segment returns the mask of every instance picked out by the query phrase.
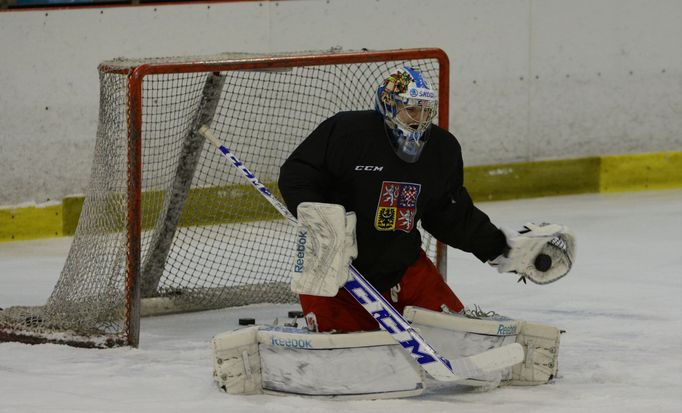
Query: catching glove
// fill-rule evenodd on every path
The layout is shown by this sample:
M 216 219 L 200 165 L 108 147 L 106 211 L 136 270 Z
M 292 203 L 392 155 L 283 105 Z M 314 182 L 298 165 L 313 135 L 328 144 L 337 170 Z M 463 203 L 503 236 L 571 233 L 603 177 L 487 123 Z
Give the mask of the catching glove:
M 529 223 L 519 232 L 505 228 L 500 228 L 506 237 L 508 248 L 504 253 L 489 262 L 491 266 L 496 267 L 499 273 L 508 272 L 519 274 L 524 282 L 526 278 L 537 284 L 547 284 L 555 281 L 563 277 L 570 271 L 575 257 L 576 241 L 574 236 L 570 229 L 564 225 L 544 223 L 538 224 Z

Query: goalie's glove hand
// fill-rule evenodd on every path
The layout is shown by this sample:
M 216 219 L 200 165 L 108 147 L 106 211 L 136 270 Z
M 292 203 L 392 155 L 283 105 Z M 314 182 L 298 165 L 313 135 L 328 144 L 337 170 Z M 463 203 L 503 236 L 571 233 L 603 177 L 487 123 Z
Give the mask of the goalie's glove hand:
M 349 278 L 349 264 L 358 256 L 355 232 L 356 217 L 354 212 L 346 213 L 343 205 L 309 202 L 303 202 L 297 207 L 298 224 L 296 230 L 296 241 L 294 253 L 294 267 L 292 273 L 291 290 L 298 294 L 325 296 L 335 296 Z
M 489 262 L 491 266 L 496 267 L 499 273 L 509 272 L 519 274 L 524 282 L 526 278 L 537 284 L 547 284 L 553 282 L 566 275 L 571 269 L 575 256 L 576 243 L 574 235 L 569 228 L 563 225 L 546 223 L 538 224 L 529 223 L 520 231 L 516 231 L 505 228 L 500 228 L 506 237 L 508 248 L 504 253 Z

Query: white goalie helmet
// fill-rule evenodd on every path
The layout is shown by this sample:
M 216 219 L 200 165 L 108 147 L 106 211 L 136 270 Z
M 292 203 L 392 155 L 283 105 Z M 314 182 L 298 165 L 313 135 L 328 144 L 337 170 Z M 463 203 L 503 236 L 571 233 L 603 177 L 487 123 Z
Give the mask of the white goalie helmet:
M 386 77 L 378 89 L 375 98 L 376 110 L 384 119 L 389 140 L 398 157 L 404 161 L 410 163 L 417 162 L 428 139 L 432 121 L 436 115 L 437 96 L 435 92 L 417 69 L 403 66 Z

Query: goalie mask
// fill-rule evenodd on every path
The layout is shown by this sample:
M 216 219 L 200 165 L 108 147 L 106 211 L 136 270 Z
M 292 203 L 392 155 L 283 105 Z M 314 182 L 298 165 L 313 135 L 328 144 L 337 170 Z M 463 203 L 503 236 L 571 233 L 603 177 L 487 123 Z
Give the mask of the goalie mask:
M 390 143 L 399 158 L 407 163 L 414 163 L 418 160 L 429 136 L 432 121 L 436 114 L 437 95 L 418 70 L 406 66 L 395 71 L 386 78 L 379 87 L 375 98 L 376 110 L 383 117 Z

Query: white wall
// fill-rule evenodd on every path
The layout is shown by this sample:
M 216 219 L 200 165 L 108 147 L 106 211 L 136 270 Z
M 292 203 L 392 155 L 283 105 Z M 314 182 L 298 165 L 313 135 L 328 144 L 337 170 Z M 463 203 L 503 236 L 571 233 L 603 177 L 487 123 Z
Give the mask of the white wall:
M 465 161 L 469 165 L 619 153 L 682 150 L 682 0 L 377 0 L 293 0 L 233 3 L 4 12 L 0 13 L 0 206 L 30 201 L 42 202 L 86 190 L 93 150 L 98 108 L 98 62 L 118 56 L 135 57 L 218 53 L 226 51 L 292 51 L 340 46 L 346 49 L 383 49 L 407 47 L 441 47 L 449 54 L 452 66 L 451 129 L 463 144 Z

